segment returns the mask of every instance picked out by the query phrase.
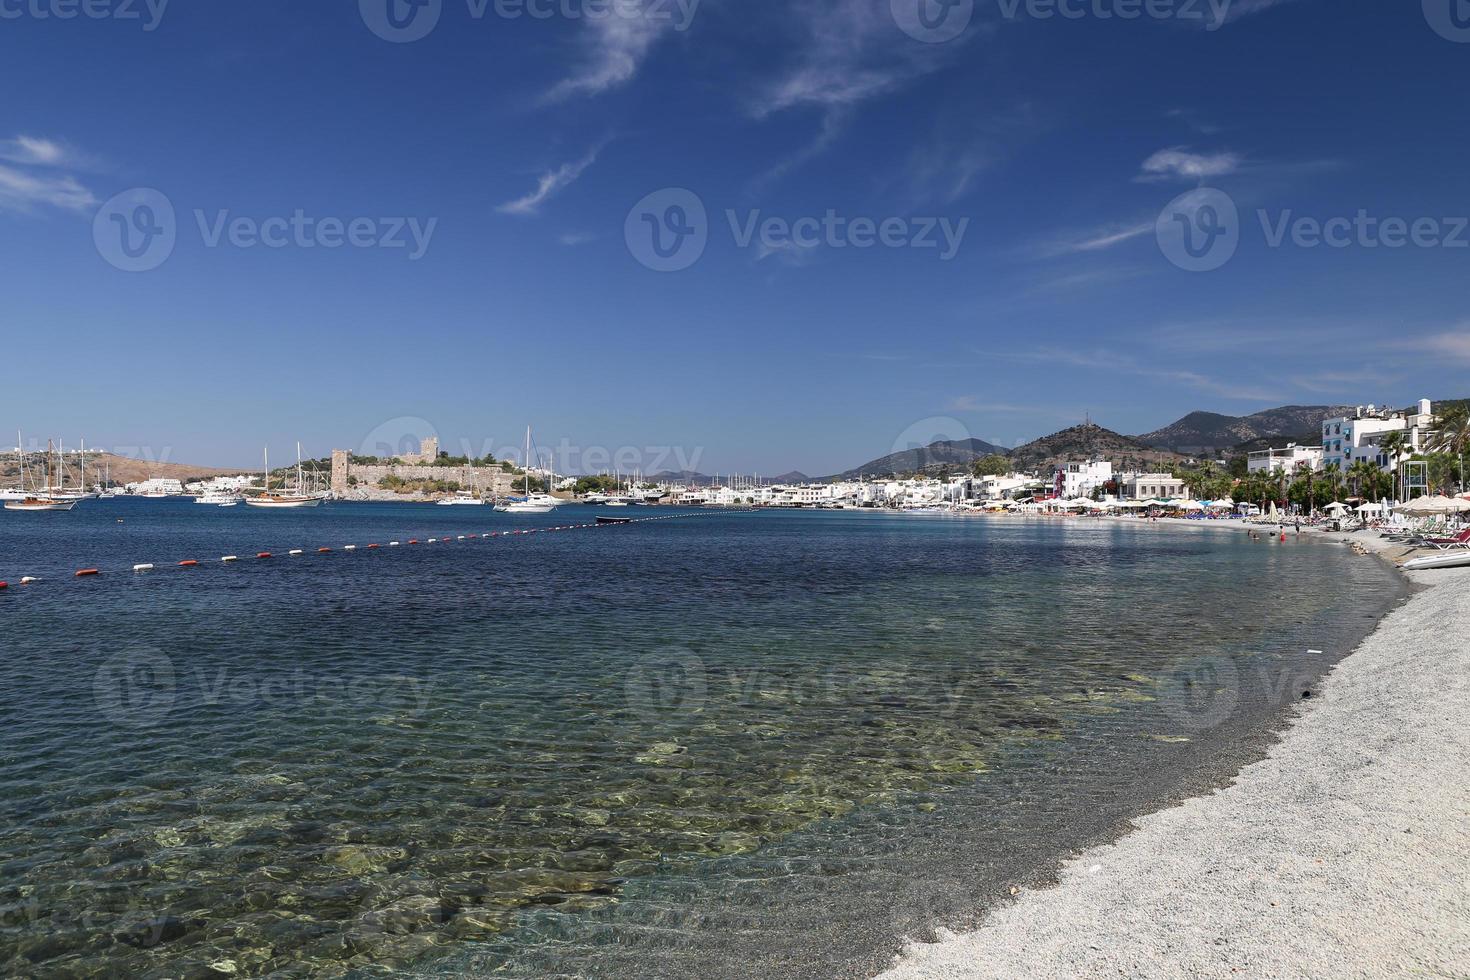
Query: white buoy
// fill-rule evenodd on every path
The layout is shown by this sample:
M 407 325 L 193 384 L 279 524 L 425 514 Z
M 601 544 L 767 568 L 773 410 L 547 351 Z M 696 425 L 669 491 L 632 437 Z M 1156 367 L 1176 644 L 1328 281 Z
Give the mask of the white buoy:
M 133 571 L 138 572 L 149 571 L 154 569 L 154 564 L 137 564 L 133 566 Z
M 224 563 L 230 563 L 239 561 L 238 556 L 230 555 L 228 556 L 223 556 L 220 560 Z
M 298 556 L 304 554 L 303 550 L 299 549 L 295 549 L 288 552 L 289 556 Z

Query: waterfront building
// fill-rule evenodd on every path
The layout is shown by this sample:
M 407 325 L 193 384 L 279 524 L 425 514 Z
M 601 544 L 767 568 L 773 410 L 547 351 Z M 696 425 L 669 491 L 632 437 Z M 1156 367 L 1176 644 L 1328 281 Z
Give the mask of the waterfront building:
M 185 493 L 184 487 L 178 479 L 156 478 L 144 481 L 127 484 L 125 488 L 127 494 L 153 497 L 172 496 L 179 496 Z
M 1056 496 L 1067 499 L 1091 496 L 1096 491 L 1102 488 L 1113 479 L 1113 464 L 1106 460 L 1093 459 L 1085 462 L 1068 462 L 1054 468 L 1052 491 Z
M 1283 449 L 1271 449 L 1248 453 L 1248 472 L 1252 474 L 1295 473 L 1304 465 L 1314 472 L 1322 470 L 1325 451 L 1323 448 L 1303 446 L 1292 443 Z
M 1419 400 L 1416 410 L 1397 411 L 1374 406 L 1358 407 L 1353 415 L 1325 420 L 1322 424 L 1323 468 L 1334 465 L 1345 472 L 1356 461 L 1367 460 L 1388 471 L 1396 468 L 1398 462 L 1380 449 L 1383 437 L 1395 431 L 1405 435 L 1405 455 L 1423 451 L 1435 421 L 1430 400 Z
M 1169 473 L 1133 473 L 1124 475 L 1120 480 L 1120 488 L 1123 499 L 1139 500 L 1160 499 L 1176 499 L 1188 497 L 1189 493 L 1185 482 Z

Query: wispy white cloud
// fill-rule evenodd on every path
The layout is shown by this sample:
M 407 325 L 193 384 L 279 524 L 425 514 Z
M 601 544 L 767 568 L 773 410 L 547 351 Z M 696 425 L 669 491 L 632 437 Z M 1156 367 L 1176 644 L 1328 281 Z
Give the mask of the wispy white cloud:
M 1412 345 L 1459 362 L 1470 363 L 1470 323 L 1457 331 L 1443 333 L 1430 336 Z
M 34 210 L 39 206 L 48 206 L 64 210 L 83 211 L 96 205 L 98 201 L 90 191 L 69 175 L 35 175 L 0 164 L 0 209 L 25 212 Z
M 788 8 L 788 16 L 794 16 L 803 36 L 790 66 L 762 84 L 752 107 L 759 117 L 792 108 L 853 106 L 884 93 L 937 67 L 942 52 L 927 50 L 943 46 L 917 45 L 895 28 L 888 4 L 859 0 L 799 0 Z
M 1205 154 L 1190 152 L 1186 147 L 1175 147 L 1159 151 L 1143 162 L 1139 181 L 1202 180 L 1228 175 L 1237 171 L 1242 163 L 1241 157 L 1235 153 L 1224 152 Z
M 66 152 L 62 145 L 49 139 L 24 135 L 19 135 L 12 139 L 0 140 L 0 159 L 23 165 L 56 166 L 65 162 Z
M 51 139 L 24 135 L 0 141 L 0 184 L 0 210 L 30 212 L 42 207 L 80 212 L 96 205 L 98 199 L 73 176 L 60 172 L 58 168 L 75 164 L 78 158 L 62 143 Z
M 1037 405 L 1020 405 L 1005 403 L 988 402 L 980 400 L 977 396 L 964 395 L 952 398 L 946 406 L 946 411 L 957 412 L 979 412 L 1001 414 L 1030 414 L 1036 411 Z
M 1225 17 L 1226 24 L 1251 15 L 1293 2 L 1295 0 L 1232 0 Z
M 1087 350 L 1043 347 L 1035 350 L 1005 354 L 992 352 L 992 356 L 1039 363 L 1063 364 L 1101 373 L 1146 377 L 1239 401 L 1271 403 L 1285 400 L 1278 392 L 1255 385 L 1214 378 L 1194 370 L 1151 365 L 1130 356 L 1105 349 Z
M 782 8 L 784 21 L 797 24 L 797 37 L 786 64 L 758 82 L 748 106 L 757 120 L 791 110 L 815 110 L 821 114 L 821 129 L 815 138 L 761 176 L 759 183 L 778 178 L 826 151 L 837 139 L 862 104 L 895 91 L 942 66 L 963 44 L 935 45 L 917 44 L 895 27 L 888 3 L 869 0 L 798 0 Z
M 1042 249 L 1048 255 L 1056 255 L 1097 252 L 1113 248 L 1153 232 L 1154 222 L 1139 222 L 1127 224 L 1112 225 L 1053 241 Z
M 598 146 L 582 159 L 565 164 L 542 175 L 538 180 L 536 188 L 524 196 L 501 205 L 496 210 L 501 213 L 520 215 L 531 215 L 536 213 L 545 202 L 576 181 L 596 160 L 602 148 Z
M 555 85 L 547 95 L 547 101 L 557 102 L 580 96 L 595 96 L 631 81 L 655 44 L 668 33 L 687 28 L 688 22 L 676 19 L 674 14 L 682 5 L 669 3 L 646 3 L 634 12 L 614 12 L 608 16 L 587 20 L 583 55 L 578 70 Z

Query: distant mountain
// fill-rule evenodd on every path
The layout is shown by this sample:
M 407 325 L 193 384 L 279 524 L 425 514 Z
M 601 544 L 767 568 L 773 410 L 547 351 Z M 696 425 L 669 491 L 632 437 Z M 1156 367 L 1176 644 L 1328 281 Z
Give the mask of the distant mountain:
M 1170 466 L 1184 461 L 1186 457 L 1166 449 L 1160 449 L 1093 424 L 1086 424 L 1073 427 L 1034 441 L 1014 450 L 1010 454 L 1016 469 L 1020 471 L 1036 470 L 1044 472 L 1054 465 L 1065 462 L 1086 460 L 1096 456 L 1111 461 L 1118 470 L 1168 470 Z
M 645 482 L 680 484 L 687 486 L 711 485 L 713 481 L 712 477 L 698 472 L 685 470 L 686 471 L 664 471 L 644 477 Z
M 895 452 L 834 476 L 830 479 L 850 480 L 862 477 L 886 477 L 894 474 L 933 473 L 948 467 L 952 470 L 964 469 L 976 460 L 989 455 L 1006 455 L 1008 450 L 978 439 L 939 441 L 926 447 Z
M 791 472 L 768 478 L 761 478 L 767 482 L 777 484 L 805 484 L 811 482 L 811 477 L 799 471 L 791 471 Z
M 1192 455 L 1212 454 L 1258 440 L 1267 440 L 1267 444 L 1279 446 L 1292 440 L 1306 445 L 1320 442 L 1320 424 L 1324 419 L 1353 413 L 1351 406 L 1285 406 L 1242 417 L 1206 412 L 1194 412 L 1164 428 L 1135 437 L 1140 443 Z

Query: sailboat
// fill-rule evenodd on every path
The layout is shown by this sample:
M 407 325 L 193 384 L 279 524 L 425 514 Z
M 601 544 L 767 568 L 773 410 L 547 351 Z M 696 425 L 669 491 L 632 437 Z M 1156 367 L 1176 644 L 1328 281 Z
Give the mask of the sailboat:
M 58 501 L 77 501 L 96 498 L 99 494 L 85 490 L 85 462 L 86 454 L 84 438 L 81 443 L 80 458 L 81 473 L 76 488 L 66 487 L 66 474 L 63 448 L 58 444 L 56 451 L 56 485 L 46 487 L 46 497 Z
M 22 495 L 18 498 L 6 499 L 3 506 L 6 511 L 71 511 L 78 502 L 74 499 L 57 499 L 45 493 L 30 494 L 25 491 L 25 459 L 23 438 L 18 433 L 18 453 L 20 457 L 20 490 Z M 48 445 L 47 457 L 43 457 L 43 467 L 42 484 L 50 483 L 45 474 L 46 461 L 51 453 Z
M 246 498 L 245 502 L 248 506 L 273 509 L 295 509 L 319 506 L 322 496 L 305 493 L 302 468 L 300 443 L 297 443 L 297 483 L 295 492 L 282 491 L 278 493 L 270 493 L 268 446 L 264 454 L 264 483 L 265 491 L 260 495 Z
M 527 514 L 550 514 L 560 502 L 549 494 L 543 493 L 532 493 L 530 489 L 531 441 L 531 430 L 528 426 L 526 439 L 525 472 L 525 497 L 521 499 L 514 499 L 496 506 L 495 510 L 501 512 Z M 548 475 L 548 486 L 551 486 L 551 479 Z
M 458 491 L 451 497 L 437 501 L 438 506 L 482 506 L 486 503 L 479 495 L 477 491 L 477 480 L 472 466 L 467 464 L 466 471 L 469 481 L 476 489 Z

